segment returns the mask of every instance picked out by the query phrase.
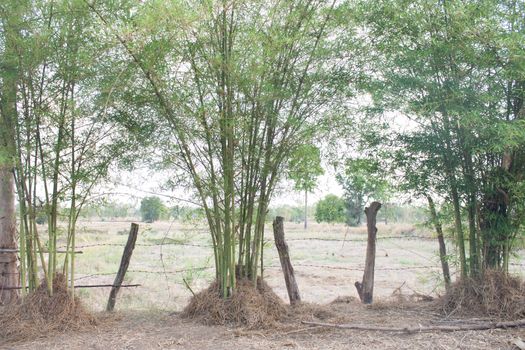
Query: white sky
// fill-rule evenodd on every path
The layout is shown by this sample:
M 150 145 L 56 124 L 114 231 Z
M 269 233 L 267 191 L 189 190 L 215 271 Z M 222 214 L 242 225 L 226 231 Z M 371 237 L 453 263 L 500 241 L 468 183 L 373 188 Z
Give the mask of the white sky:
M 124 202 L 136 206 L 140 206 L 140 199 L 147 196 L 158 195 L 167 205 L 190 205 L 189 203 L 170 197 L 175 197 L 192 201 L 193 188 L 187 189 L 180 188 L 174 191 L 168 191 L 161 189 L 162 185 L 168 177 L 170 173 L 153 171 L 142 168 L 143 169 L 136 169 L 130 172 L 122 171 L 115 174 L 112 180 L 116 185 L 105 186 L 101 191 L 110 193 L 109 199 L 120 202 Z M 334 169 L 324 164 L 325 173 L 319 177 L 317 189 L 308 195 L 308 201 L 309 205 L 313 204 L 328 194 L 343 195 L 343 188 L 336 182 Z M 293 183 L 290 181 L 282 181 L 274 194 L 271 206 L 288 205 L 304 205 L 304 194 L 293 190 Z M 385 115 L 393 129 L 407 131 L 417 128 L 417 123 L 397 112 L 385 113 Z
M 129 204 L 135 206 L 139 206 L 140 199 L 147 196 L 156 195 L 160 197 L 166 204 L 173 205 L 192 205 L 188 203 L 171 197 L 175 197 L 192 201 L 191 196 L 193 189 L 178 189 L 174 191 L 166 191 L 161 188 L 163 183 L 166 179 L 166 174 L 158 173 L 143 169 L 139 169 L 131 172 L 123 171 L 115 174 L 113 180 L 115 185 L 106 186 L 102 191 L 109 193 L 108 199 Z M 319 177 L 317 189 L 308 195 L 308 199 L 309 205 L 314 203 L 328 194 L 335 194 L 339 196 L 343 195 L 343 190 L 336 180 L 333 170 L 325 169 L 325 174 Z M 289 181 L 283 181 L 275 193 L 270 206 L 289 205 L 303 205 L 304 201 L 304 194 L 293 190 L 293 184 Z

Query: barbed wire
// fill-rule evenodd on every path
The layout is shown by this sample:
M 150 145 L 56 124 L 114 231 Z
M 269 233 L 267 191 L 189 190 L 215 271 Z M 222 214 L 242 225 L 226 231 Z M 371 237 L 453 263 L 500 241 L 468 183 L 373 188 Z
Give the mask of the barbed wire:
M 214 246 L 211 244 L 196 243 L 180 242 L 160 242 L 158 243 L 136 243 L 135 246 L 151 247 L 156 246 L 176 245 L 185 246 L 208 248 L 212 248 Z M 287 242 L 302 241 L 315 241 L 338 242 L 361 242 L 365 243 L 368 241 L 365 239 L 356 239 L 350 238 L 346 239 L 332 238 L 323 238 L 304 237 L 300 238 L 296 238 L 286 239 Z M 397 239 L 416 240 L 433 240 L 433 238 L 425 236 L 385 236 L 376 238 L 379 240 Z M 77 245 L 76 248 L 80 249 L 97 247 L 108 246 L 116 246 L 121 247 L 125 246 L 125 243 L 92 243 L 94 244 Z M 264 243 L 273 243 L 273 240 L 268 240 Z
M 210 244 L 187 243 L 183 242 L 168 242 L 166 243 L 136 243 L 135 246 L 151 247 L 158 246 L 175 245 L 186 246 L 199 247 L 210 248 L 214 246 Z M 95 244 L 80 245 L 75 248 L 81 249 L 97 247 L 109 246 L 120 247 L 124 247 L 126 243 L 93 243 Z
M 211 266 L 206 266 L 204 267 L 189 268 L 171 271 L 167 270 L 168 271 L 140 270 L 128 270 L 129 273 L 136 273 L 157 274 L 177 274 L 185 272 L 202 271 L 207 270 L 215 268 Z
M 75 281 L 77 281 L 90 278 L 93 277 L 101 276 L 105 276 L 116 275 L 117 272 L 110 272 L 106 273 L 96 273 L 87 275 L 74 278 Z
M 214 268 L 211 266 L 204 266 L 202 267 L 198 267 L 181 269 L 177 270 L 170 271 L 152 270 L 138 270 L 136 269 L 128 270 L 127 273 L 134 273 L 157 274 L 177 274 L 185 272 L 198 271 L 202 271 Z M 75 278 L 75 281 L 89 278 L 93 277 L 102 276 L 116 275 L 118 273 L 116 272 L 111 272 L 97 273 L 91 274 L 84 276 L 82 276 Z
M 206 266 L 194 267 L 172 270 L 166 270 L 164 263 L 161 270 L 149 269 L 132 269 L 127 271 L 127 273 L 158 275 L 165 275 L 169 293 L 169 283 L 184 284 L 183 281 L 168 279 L 168 275 L 172 276 L 189 272 L 203 271 L 213 269 L 213 266 Z M 162 262 L 162 247 L 167 246 L 180 246 L 204 248 L 213 248 L 213 245 L 209 243 L 195 243 L 172 240 L 166 242 L 168 233 L 169 235 L 172 225 L 170 225 L 161 241 L 153 243 L 136 243 L 135 246 L 140 247 L 160 247 L 160 258 Z M 362 272 L 365 268 L 361 265 L 347 266 L 304 263 L 293 263 L 293 266 L 299 270 L 302 268 L 308 268 Z M 306 242 L 310 241 L 323 242 L 343 242 L 352 242 L 367 243 L 367 237 L 359 238 L 352 237 L 348 239 L 345 235 L 345 238 L 298 237 L 292 237 L 286 240 L 288 242 Z M 408 271 L 431 270 L 438 270 L 442 267 L 437 264 L 433 265 L 411 266 L 387 267 L 376 267 L 375 271 Z M 376 237 L 378 241 L 387 240 L 416 240 L 427 241 L 436 240 L 432 237 L 419 235 L 392 235 Z M 124 247 L 125 243 L 93 243 L 91 244 L 79 245 L 75 248 L 80 249 L 100 247 Z M 75 281 L 102 276 L 116 275 L 117 272 L 103 272 L 82 276 L 75 278 Z M 430 262 L 433 262 L 433 260 L 397 244 L 393 243 L 396 246 L 401 249 L 424 258 Z M 271 263 L 263 267 L 266 269 L 282 269 L 279 264 Z M 523 263 L 510 263 L 511 266 L 525 266 Z M 272 244 L 274 240 L 267 240 L 264 244 Z
M 328 269 L 339 270 L 359 271 L 363 271 L 365 267 L 350 267 L 330 265 L 323 265 L 311 264 L 297 263 L 295 264 L 291 264 L 295 267 L 308 267 Z M 380 271 L 399 271 L 408 270 L 431 269 L 438 269 L 441 267 L 437 265 L 429 265 L 425 266 L 418 266 L 396 267 L 384 267 L 386 268 L 377 267 L 373 270 Z M 264 268 L 281 268 L 281 266 L 277 265 L 269 265 Z
M 186 272 L 209 270 L 215 268 L 212 266 L 204 266 L 200 267 L 188 268 L 170 271 L 154 270 L 141 270 L 135 269 L 126 271 L 129 273 L 160 274 L 178 274 Z M 292 265 L 295 267 L 308 267 L 338 270 L 359 271 L 363 271 L 364 267 L 359 266 L 357 267 L 350 267 L 331 265 L 325 265 L 297 263 Z M 432 269 L 438 269 L 441 267 L 437 265 L 427 265 L 425 266 L 390 267 L 383 267 L 385 268 L 377 267 L 374 269 L 377 271 L 398 271 L 409 270 Z M 114 275 L 118 272 L 112 272 L 110 273 L 97 273 L 75 278 L 75 281 L 98 276 Z M 265 269 L 281 269 L 280 265 L 273 264 L 264 266 Z
M 509 265 L 514 266 L 516 266 L 525 267 L 525 263 L 509 263 Z
M 286 239 L 287 242 L 294 241 L 323 241 L 346 242 L 361 242 L 366 243 L 368 239 L 364 238 L 342 238 L 344 239 L 338 238 L 327 238 L 305 237 L 299 238 L 290 238 Z M 405 236 L 380 236 L 376 237 L 376 240 L 403 239 L 406 240 L 434 240 L 436 239 L 428 236 Z
M 209 270 L 215 268 L 212 266 L 200 266 L 202 267 L 197 267 L 174 270 L 170 271 L 154 270 L 145 270 L 135 269 L 126 271 L 129 273 L 158 274 L 168 274 L 172 275 L 186 272 L 201 271 Z M 293 267 L 299 267 L 318 268 L 336 270 L 359 271 L 363 271 L 364 267 L 361 266 L 351 267 L 332 265 L 298 263 L 294 263 Z M 375 271 L 409 271 L 433 269 L 439 269 L 442 267 L 438 265 L 424 265 L 422 266 L 387 267 L 376 267 Z M 100 276 L 105 276 L 116 275 L 116 270 L 115 272 L 95 273 L 75 278 L 75 281 Z M 281 269 L 281 266 L 276 264 L 264 265 L 264 269 Z M 516 266 L 525 266 L 525 263 L 509 263 L 509 265 Z

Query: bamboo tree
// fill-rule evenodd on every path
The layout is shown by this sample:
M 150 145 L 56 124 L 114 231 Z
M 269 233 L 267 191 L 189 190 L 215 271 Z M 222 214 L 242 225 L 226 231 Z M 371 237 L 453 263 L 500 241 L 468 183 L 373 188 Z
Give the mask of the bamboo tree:
M 2 138 L 4 130 L 11 130 L 10 159 L 14 162 L 11 167 L 20 209 L 21 284 L 33 292 L 40 283 L 39 278 L 43 275 L 49 294 L 53 293 L 53 280 L 60 270 L 70 279 L 68 284 L 73 293 L 74 283 L 76 223 L 81 210 L 100 181 L 105 179 L 109 166 L 118 158 L 135 149 L 115 136 L 122 132 L 122 128 L 104 119 L 106 104 L 93 100 L 94 92 L 100 88 L 94 84 L 100 81 L 97 51 L 102 44 L 93 39 L 99 35 L 90 29 L 87 8 L 82 2 L 39 0 L 30 3 L 10 1 L 0 5 L 2 24 L 2 39 L 10 38 L 17 48 L 2 53 L 2 58 L 16 64 L 16 79 L 5 85 L 9 76 L 1 72 L 2 88 L 9 86 L 13 89 L 9 94 L 16 103 L 17 111 L 8 118 L 13 128 L 2 128 Z M 57 251 L 61 241 L 59 230 L 62 221 L 61 208 L 67 205 L 69 209 L 66 216 L 65 256 L 62 267 Z M 41 210 L 47 214 L 47 230 L 37 225 L 37 216 Z M 7 108 L 2 108 L 2 124 L 5 120 Z M 2 94 L 1 103 L 7 103 Z M 16 33 L 23 32 L 23 36 Z
M 122 106 L 122 100 L 134 106 L 137 98 L 148 100 L 147 109 L 155 111 L 151 118 L 158 127 L 155 134 L 168 160 L 164 164 L 178 170 L 190 179 L 206 216 L 213 244 L 217 278 L 223 298 L 235 293 L 236 277 L 249 278 L 255 285 L 260 274 L 266 215 L 273 192 L 292 150 L 302 143 L 307 132 L 315 123 L 317 112 L 332 102 L 323 91 L 326 87 L 322 84 L 333 72 L 325 63 L 334 57 L 336 41 L 328 40 L 328 28 L 337 25 L 331 19 L 334 5 L 322 1 L 260 2 L 237 2 L 218 0 L 208 3 L 160 3 L 148 8 L 135 8 L 132 2 L 122 1 L 118 4 L 100 4 L 86 1 L 101 25 L 119 41 L 121 50 L 134 64 L 137 70 L 130 69 L 128 63 L 107 57 L 126 71 L 128 81 L 119 86 L 120 92 L 112 96 L 112 104 Z M 133 108 L 127 108 L 124 120 L 138 123 L 140 119 Z M 136 28 L 133 35 L 127 35 L 126 24 Z M 130 8 L 137 13 L 134 18 L 125 17 Z M 267 13 L 271 21 L 260 17 L 260 13 Z M 175 17 L 167 18 L 164 13 L 178 13 Z M 113 23 L 126 23 L 121 29 Z M 118 121 L 123 116 L 114 114 Z M 173 156 L 174 146 L 178 152 Z
M 372 2 L 364 0 L 353 7 L 355 21 L 364 26 L 366 35 L 356 43 L 367 63 L 361 68 L 369 80 L 362 87 L 373 95 L 376 111 L 393 110 L 402 111 L 414 127 L 385 137 L 384 146 L 394 145 L 399 156 L 396 163 L 408 172 L 403 176 L 405 183 L 420 195 L 429 191 L 439 193 L 453 208 L 453 222 L 462 277 L 479 277 L 482 267 L 503 267 L 507 249 L 512 243 L 512 236 L 521 230 L 523 216 L 521 209 L 510 212 L 508 206 L 516 207 L 522 201 L 523 167 L 510 172 L 511 158 L 504 155 L 516 152 L 524 143 L 523 132 L 519 130 L 520 120 L 509 109 L 509 76 L 518 77 L 522 71 L 511 63 L 523 50 L 512 44 L 523 37 L 523 19 L 515 14 L 524 10 L 523 5 L 513 1 L 500 3 L 490 0 L 476 2 L 456 0 L 448 1 L 417 1 L 405 11 L 399 11 L 404 1 L 380 1 Z M 464 217 L 468 221 L 468 234 L 464 233 Z M 513 192 L 509 188 L 520 189 Z

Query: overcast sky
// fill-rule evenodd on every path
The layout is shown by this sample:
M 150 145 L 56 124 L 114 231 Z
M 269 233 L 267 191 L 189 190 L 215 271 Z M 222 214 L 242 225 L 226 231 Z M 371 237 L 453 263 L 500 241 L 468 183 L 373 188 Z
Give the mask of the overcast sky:
M 138 206 L 141 198 L 153 195 L 158 195 L 167 205 L 192 205 L 187 200 L 192 201 L 193 188 L 187 189 L 178 189 L 174 191 L 167 191 L 162 189 L 162 185 L 168 176 L 164 173 L 151 171 L 144 169 L 138 169 L 131 172 L 122 171 L 114 175 L 113 179 L 114 185 L 108 185 L 103 188 L 101 192 L 109 193 L 108 199 L 133 205 Z M 334 194 L 341 196 L 344 192 L 335 179 L 333 170 L 325 169 L 325 174 L 319 177 L 317 189 L 313 193 L 309 193 L 308 198 L 309 204 L 313 204 L 328 194 Z M 282 181 L 275 193 L 270 206 L 289 205 L 304 205 L 304 194 L 293 190 L 293 183 L 290 181 Z

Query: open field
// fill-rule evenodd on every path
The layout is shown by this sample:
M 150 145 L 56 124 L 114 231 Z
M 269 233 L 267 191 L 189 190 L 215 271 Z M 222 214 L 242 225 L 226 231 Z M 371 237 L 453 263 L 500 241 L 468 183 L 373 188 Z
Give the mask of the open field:
M 213 278 L 213 258 L 206 226 L 202 224 L 185 224 L 165 222 L 156 222 L 152 224 L 140 224 L 139 236 L 125 282 L 132 284 L 139 283 L 142 287 L 123 289 L 117 302 L 117 310 L 156 310 L 179 311 L 186 305 L 191 293 L 183 282 L 183 278 L 195 293 L 207 286 Z M 342 225 L 317 224 L 313 222 L 305 232 L 301 224 L 287 223 L 285 225 L 285 233 L 302 297 L 304 301 L 325 304 L 342 295 L 358 297 L 353 283 L 362 278 L 366 247 L 366 228 L 348 228 Z M 431 234 L 408 224 L 379 225 L 374 293 L 378 297 L 388 297 L 401 286 L 404 293 L 420 292 L 424 294 L 437 295 L 443 291 L 437 241 L 431 238 Z M 77 284 L 112 283 L 119 264 L 123 248 L 129 229 L 130 222 L 80 222 L 77 243 L 83 254 L 77 256 Z M 287 300 L 287 295 L 270 224 L 266 232 L 267 245 L 264 254 L 265 270 L 264 277 L 267 282 L 283 300 Z M 108 289 L 80 289 L 80 295 L 89 307 L 96 311 L 103 310 L 107 301 Z M 513 259 L 512 272 L 524 275 L 525 251 L 521 250 Z M 450 251 L 455 247 L 449 242 L 448 247 Z

